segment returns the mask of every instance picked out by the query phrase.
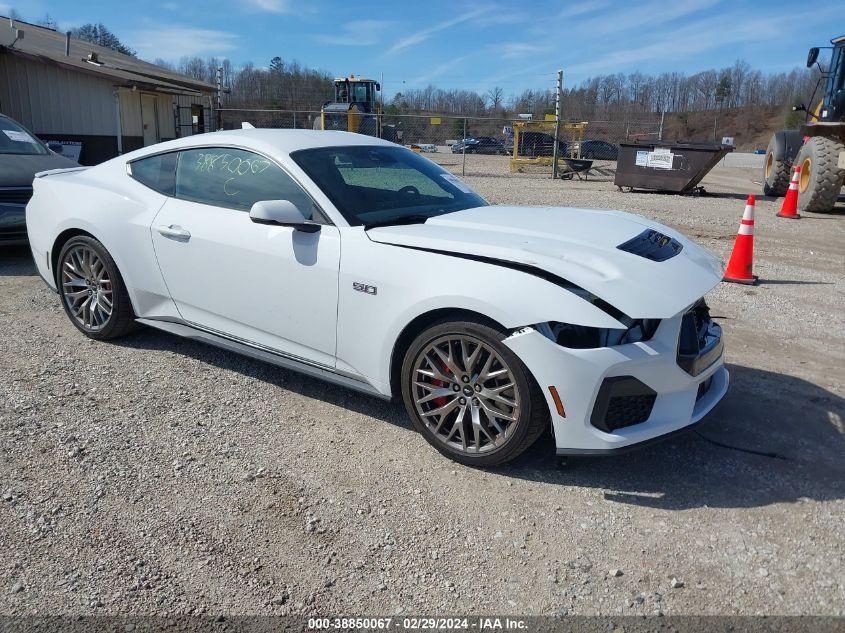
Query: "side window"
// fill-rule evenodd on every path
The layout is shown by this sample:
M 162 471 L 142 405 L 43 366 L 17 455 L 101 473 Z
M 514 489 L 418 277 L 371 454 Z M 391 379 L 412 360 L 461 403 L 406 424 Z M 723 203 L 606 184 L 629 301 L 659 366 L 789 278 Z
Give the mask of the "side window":
M 177 154 L 173 153 L 162 154 L 134 161 L 130 163 L 131 176 L 140 183 L 167 196 L 174 196 Z
M 275 163 L 260 155 L 244 150 L 225 148 L 200 148 L 180 152 L 176 172 L 175 197 L 210 205 L 244 211 L 249 211 L 255 202 L 265 200 L 288 200 L 296 205 L 308 219 L 319 220 L 321 216 L 311 199 L 299 185 Z

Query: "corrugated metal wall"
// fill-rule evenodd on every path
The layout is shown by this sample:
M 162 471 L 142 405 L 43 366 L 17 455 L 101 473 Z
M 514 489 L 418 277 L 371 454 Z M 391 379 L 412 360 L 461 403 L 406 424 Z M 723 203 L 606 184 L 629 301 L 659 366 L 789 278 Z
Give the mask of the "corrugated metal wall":
M 8 54 L 0 54 L 0 110 L 35 132 L 41 134 L 115 135 L 116 125 L 114 90 L 111 81 L 94 76 L 61 68 L 57 66 Z
M 159 94 L 158 97 L 158 109 L 159 129 L 160 139 L 172 139 L 176 137 L 175 124 L 175 113 L 174 108 L 175 96 Z
M 55 65 L 0 52 L 0 112 L 6 114 L 38 134 L 61 134 L 91 136 L 115 136 L 117 123 L 113 80 L 66 69 Z M 177 137 L 175 105 L 201 104 L 207 108 L 206 117 L 210 118 L 211 95 L 175 95 L 164 93 L 148 93 L 156 95 L 160 139 L 171 139 Z M 141 118 L 141 91 L 121 87 L 118 91 L 121 110 L 122 134 L 127 137 L 143 137 Z M 190 107 L 179 110 L 181 135 L 191 134 Z

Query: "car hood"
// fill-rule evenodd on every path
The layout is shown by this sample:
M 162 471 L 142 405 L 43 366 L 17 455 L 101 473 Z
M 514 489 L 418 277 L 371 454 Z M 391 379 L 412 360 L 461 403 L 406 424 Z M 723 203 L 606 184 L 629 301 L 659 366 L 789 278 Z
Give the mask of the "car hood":
M 31 186 L 36 173 L 53 169 L 79 167 L 76 161 L 53 153 L 45 155 L 11 154 L 0 154 L 0 186 Z
M 553 207 L 488 206 L 469 209 L 432 218 L 423 224 L 380 227 L 367 231 L 369 238 L 379 243 L 437 251 L 449 254 L 488 258 L 532 267 L 564 279 L 585 289 L 633 318 L 668 318 L 677 314 L 700 298 L 721 280 L 723 273 L 721 262 L 704 249 L 672 229 L 638 216 L 617 211 Z M 656 261 L 616 248 L 646 229 L 652 229 L 676 239 L 684 247 L 678 254 L 664 261 Z

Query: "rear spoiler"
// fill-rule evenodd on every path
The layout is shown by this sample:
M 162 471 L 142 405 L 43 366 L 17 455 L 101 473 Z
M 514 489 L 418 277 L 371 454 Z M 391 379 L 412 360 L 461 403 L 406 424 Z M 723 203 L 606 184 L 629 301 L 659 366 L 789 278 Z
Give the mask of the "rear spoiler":
M 79 167 L 55 169 L 39 172 L 34 175 L 35 178 L 40 178 L 52 175 L 63 173 L 69 173 L 81 171 L 88 169 L 90 167 L 82 166 Z

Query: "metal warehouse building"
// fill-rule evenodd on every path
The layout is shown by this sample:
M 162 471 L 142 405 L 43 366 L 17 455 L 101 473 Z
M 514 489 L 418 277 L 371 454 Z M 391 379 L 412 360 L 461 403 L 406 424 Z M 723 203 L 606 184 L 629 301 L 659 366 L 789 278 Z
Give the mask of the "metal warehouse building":
M 47 28 L 2 18 L 0 22 L 0 111 L 23 124 L 43 140 L 64 142 L 72 155 L 79 152 L 79 163 L 90 165 L 150 144 L 212 129 L 212 105 L 216 87 L 169 70 Z

